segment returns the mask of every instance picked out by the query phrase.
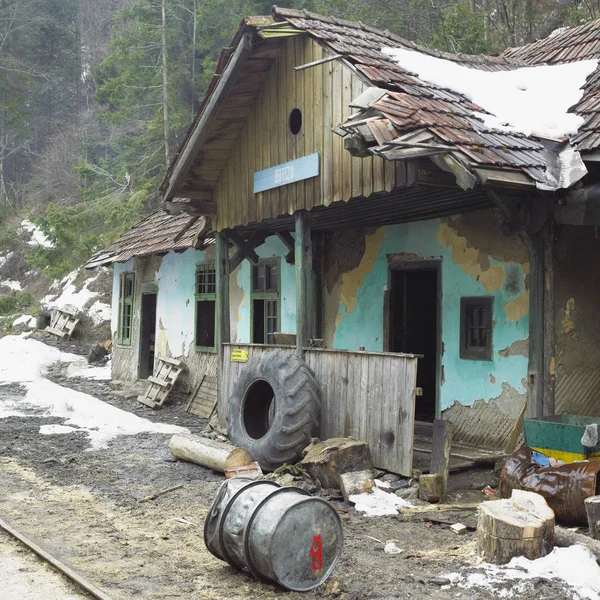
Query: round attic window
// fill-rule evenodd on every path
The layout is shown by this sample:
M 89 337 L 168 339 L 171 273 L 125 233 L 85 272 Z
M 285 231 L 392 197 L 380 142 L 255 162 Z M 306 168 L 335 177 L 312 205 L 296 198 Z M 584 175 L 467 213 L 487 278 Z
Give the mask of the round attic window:
M 291 112 L 289 118 L 289 126 L 291 133 L 295 135 L 298 134 L 301 129 L 302 125 L 302 112 L 298 108 L 294 108 Z

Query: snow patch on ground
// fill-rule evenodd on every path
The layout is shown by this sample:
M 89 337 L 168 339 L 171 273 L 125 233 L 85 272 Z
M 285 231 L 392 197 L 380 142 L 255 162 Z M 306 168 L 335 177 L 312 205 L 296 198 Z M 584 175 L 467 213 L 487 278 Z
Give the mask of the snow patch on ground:
M 22 285 L 19 281 L 13 280 L 2 280 L 4 281 L 0 281 L 0 285 L 7 287 L 14 291 L 22 291 Z
M 47 368 L 55 362 L 81 362 L 81 357 L 66 353 L 22 335 L 20 336 L 6 336 L 0 339 L 0 355 L 4 359 L 0 363 L 0 385 L 10 383 L 22 383 L 26 388 L 28 393 L 22 398 L 0 399 L 0 419 L 12 416 L 31 417 L 33 409 L 35 416 L 57 417 L 66 419 L 65 425 L 87 432 L 92 449 L 104 448 L 109 441 L 119 435 L 135 435 L 143 432 L 171 434 L 190 432 L 185 428 L 153 422 L 112 406 L 90 395 L 63 387 L 44 378 Z M 70 430 L 56 430 L 50 430 L 53 434 L 70 432 Z M 50 433 L 47 426 L 42 433 Z
M 96 380 L 102 380 L 109 381 L 111 378 L 111 363 L 110 359 L 104 366 L 90 366 L 85 359 L 77 362 L 72 363 L 68 366 L 66 374 L 68 378 L 82 378 Z
M 422 80 L 459 93 L 491 114 L 479 114 L 488 128 L 516 131 L 524 134 L 552 138 L 559 138 L 576 134 L 584 120 L 581 116 L 566 112 L 582 98 L 584 85 L 588 76 L 595 71 L 598 65 L 598 60 L 587 60 L 558 65 L 528 67 L 507 71 L 483 71 L 460 65 L 454 62 L 411 50 L 385 47 L 381 51 L 390 56 L 399 66 L 415 74 Z
M 349 501 L 354 503 L 356 510 L 365 514 L 365 516 L 376 516 L 397 515 L 399 508 L 405 508 L 413 506 L 409 502 L 397 496 L 392 491 L 385 491 L 381 489 L 389 486 L 375 479 L 376 486 L 373 488 L 372 493 L 367 493 L 349 496 Z
M 576 600 L 600 600 L 600 567 L 591 551 L 579 544 L 566 548 L 556 548 L 548 555 L 536 560 L 530 560 L 523 557 L 514 558 L 507 565 L 501 566 L 485 563 L 478 567 L 478 572 L 465 575 L 454 573 L 444 575 L 455 585 L 462 588 L 483 588 L 492 592 L 496 597 L 503 598 L 517 597 L 534 589 L 535 580 L 544 579 L 549 580 L 553 579 L 563 581 L 569 588 L 569 598 Z
M 9 252 L 4 255 L 0 255 L 0 268 L 5 264 L 6 264 L 13 254 L 13 252 Z
M 47 248 L 54 247 L 54 243 L 46 237 L 46 236 L 40 228 L 29 220 L 23 220 L 21 223 L 21 231 L 28 233 L 30 235 L 30 239 L 27 243 L 32 246 L 41 246 Z
M 31 329 L 36 328 L 37 324 L 37 318 L 26 314 L 24 314 L 19 317 L 12 323 L 13 327 L 20 326 L 25 326 Z
M 81 274 L 81 268 L 73 271 L 66 276 L 59 282 L 54 282 L 50 288 L 51 292 L 41 300 L 41 304 L 48 309 L 69 307 L 79 312 L 83 312 L 88 315 L 95 325 L 110 321 L 111 317 L 111 306 L 97 299 L 99 294 L 89 289 L 90 285 L 97 280 L 103 268 L 98 269 L 94 276 L 87 278 L 79 288 L 74 283 Z
M 94 324 L 98 325 L 103 322 L 111 320 L 111 305 L 101 302 L 97 300 L 87 309 L 88 316 L 91 318 Z

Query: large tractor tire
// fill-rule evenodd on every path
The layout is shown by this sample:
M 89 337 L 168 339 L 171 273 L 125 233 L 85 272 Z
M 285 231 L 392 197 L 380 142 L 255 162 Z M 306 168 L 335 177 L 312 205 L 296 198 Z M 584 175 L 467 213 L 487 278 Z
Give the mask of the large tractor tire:
M 271 471 L 285 463 L 295 463 L 301 456 L 302 450 L 309 444 L 312 436 L 317 434 L 320 408 L 320 388 L 311 370 L 304 361 L 292 354 L 280 351 L 264 353 L 251 359 L 243 368 L 229 401 L 229 435 L 232 443 L 248 451 L 264 470 Z

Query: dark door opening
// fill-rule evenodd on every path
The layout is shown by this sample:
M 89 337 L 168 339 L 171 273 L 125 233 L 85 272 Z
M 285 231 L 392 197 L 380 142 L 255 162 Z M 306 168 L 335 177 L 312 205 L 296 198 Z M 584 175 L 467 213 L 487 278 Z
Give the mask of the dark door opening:
M 416 404 L 415 419 L 423 421 L 433 421 L 436 414 L 438 347 L 439 333 L 438 321 L 439 317 L 439 272 L 437 267 L 415 268 L 407 266 L 392 269 L 390 276 L 391 283 L 389 344 L 391 352 L 403 352 L 424 355 L 418 360 L 417 379 L 417 386 L 422 389 L 422 396 L 417 397 Z
M 155 351 L 156 308 L 157 300 L 157 293 L 146 293 L 142 294 L 141 309 L 140 353 L 139 356 L 139 371 L 138 375 L 140 379 L 145 379 L 153 374 Z

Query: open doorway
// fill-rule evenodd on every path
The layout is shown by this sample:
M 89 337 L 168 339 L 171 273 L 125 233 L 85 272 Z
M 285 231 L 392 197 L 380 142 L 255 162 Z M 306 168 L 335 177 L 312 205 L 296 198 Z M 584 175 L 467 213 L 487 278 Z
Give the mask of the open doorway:
M 389 350 L 393 352 L 403 352 L 424 355 L 418 360 L 417 379 L 417 386 L 422 389 L 422 396 L 417 397 L 415 419 L 421 421 L 433 421 L 436 415 L 438 384 L 438 369 L 441 334 L 439 325 L 440 321 L 440 265 L 438 261 L 407 261 L 392 264 L 390 269 L 389 328 L 388 336 Z
M 155 351 L 156 308 L 157 300 L 157 293 L 143 293 L 141 297 L 141 324 L 140 339 L 139 368 L 138 377 L 141 379 L 146 379 L 153 374 Z

